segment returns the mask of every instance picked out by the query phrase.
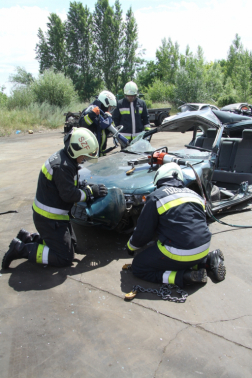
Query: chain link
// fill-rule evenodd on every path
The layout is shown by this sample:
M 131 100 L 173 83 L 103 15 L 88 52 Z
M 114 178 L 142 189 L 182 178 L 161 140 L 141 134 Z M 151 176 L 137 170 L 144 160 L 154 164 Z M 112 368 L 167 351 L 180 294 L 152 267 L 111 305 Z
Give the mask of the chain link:
M 134 286 L 132 291 L 135 291 L 144 293 L 145 292 L 150 293 L 157 294 L 157 296 L 162 297 L 163 300 L 167 300 L 173 302 L 180 303 L 184 303 L 188 297 L 188 293 L 181 289 L 176 285 L 168 284 L 164 284 L 158 289 L 152 289 L 150 288 L 146 289 L 140 286 L 141 285 L 136 285 Z M 182 296 L 180 297 L 175 297 L 171 295 L 172 291 L 172 289 L 176 289 L 176 292 Z

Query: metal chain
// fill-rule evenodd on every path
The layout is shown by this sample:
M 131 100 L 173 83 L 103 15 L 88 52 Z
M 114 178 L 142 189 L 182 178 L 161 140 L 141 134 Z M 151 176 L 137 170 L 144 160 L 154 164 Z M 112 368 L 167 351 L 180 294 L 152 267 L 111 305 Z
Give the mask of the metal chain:
M 159 290 L 150 288 L 146 289 L 140 286 L 141 285 L 136 285 L 134 286 L 132 291 L 142 292 L 143 293 L 145 292 L 150 293 L 157 294 L 157 296 L 162 297 L 163 300 L 167 300 L 173 302 L 180 303 L 184 303 L 188 297 L 188 293 L 179 288 L 177 285 L 167 284 L 163 284 L 159 289 Z M 181 298 L 172 296 L 171 297 L 172 289 L 176 289 L 176 292 L 181 295 Z

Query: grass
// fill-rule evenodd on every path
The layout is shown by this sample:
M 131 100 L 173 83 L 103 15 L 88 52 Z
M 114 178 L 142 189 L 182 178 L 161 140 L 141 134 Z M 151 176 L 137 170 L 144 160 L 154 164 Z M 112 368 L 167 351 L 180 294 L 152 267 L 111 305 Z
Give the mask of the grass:
M 5 106 L 0 108 L 0 136 L 4 136 L 13 134 L 18 130 L 24 133 L 31 129 L 31 130 L 36 131 L 40 130 L 41 128 L 45 128 L 54 129 L 59 127 L 63 127 L 65 119 L 64 113 L 67 113 L 68 111 L 75 112 L 81 111 L 89 104 L 81 103 L 75 103 L 71 104 L 67 107 L 61 108 L 56 106 L 52 106 L 47 103 L 40 104 L 34 103 L 25 108 L 16 108 L 12 110 L 8 110 Z
M 44 128 L 55 129 L 64 125 L 65 119 L 64 113 L 69 111 L 74 112 L 82 111 L 89 104 L 76 102 L 71 104 L 68 106 L 63 108 L 50 105 L 46 103 L 41 104 L 33 103 L 25 108 L 15 108 L 9 111 L 5 106 L 0 107 L 0 136 L 8 136 L 15 133 L 19 129 L 21 133 L 25 133 L 29 130 L 38 131 Z M 177 113 L 177 109 L 173 108 L 168 102 L 164 103 L 153 103 L 151 108 L 163 108 L 170 107 L 172 108 L 170 114 L 172 115 Z

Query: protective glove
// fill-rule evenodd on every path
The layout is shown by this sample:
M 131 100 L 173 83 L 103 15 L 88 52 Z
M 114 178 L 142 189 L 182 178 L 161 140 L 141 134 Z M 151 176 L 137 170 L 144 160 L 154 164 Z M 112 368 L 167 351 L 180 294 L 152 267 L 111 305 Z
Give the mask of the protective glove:
M 104 115 L 104 119 L 106 119 L 108 117 L 112 117 L 112 114 L 108 112 L 105 112 Z
M 104 197 L 108 194 L 108 190 L 106 186 L 102 184 L 97 184 L 99 185 L 94 184 L 90 184 L 90 185 L 93 195 L 94 198 Z
M 126 249 L 127 253 L 131 256 L 134 256 L 135 251 L 134 251 L 130 249 L 129 248 L 127 244 L 126 245 Z

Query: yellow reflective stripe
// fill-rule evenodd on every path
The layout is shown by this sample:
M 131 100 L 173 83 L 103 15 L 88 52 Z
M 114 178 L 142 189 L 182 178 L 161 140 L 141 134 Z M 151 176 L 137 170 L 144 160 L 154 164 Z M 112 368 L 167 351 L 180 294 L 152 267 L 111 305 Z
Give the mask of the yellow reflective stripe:
M 169 284 L 175 284 L 175 280 L 177 272 L 176 271 L 172 271 L 169 276 L 168 281 Z
M 89 125 L 91 125 L 93 122 L 88 115 L 88 114 L 84 116 L 84 118 L 85 122 Z
M 120 112 L 122 115 L 125 114 L 130 114 L 130 110 L 122 110 L 124 111 L 120 110 Z
M 41 169 L 46 178 L 51 181 L 52 179 L 52 175 L 50 174 L 45 166 L 45 164 L 43 164 L 42 169 Z
M 103 146 L 106 140 L 106 135 L 105 130 L 102 130 L 101 134 L 102 138 L 101 146 Z
M 37 249 L 36 259 L 36 263 L 42 264 L 42 258 L 44 246 L 43 245 L 39 245 Z
M 77 175 L 75 175 L 74 178 L 74 186 L 77 186 L 78 180 L 77 179 Z
M 173 260 L 185 262 L 198 260 L 204 258 L 209 252 L 209 248 L 208 248 L 204 251 L 200 253 L 191 255 L 177 255 L 168 251 L 166 247 L 162 245 L 162 244 L 159 240 L 157 243 L 158 249 L 166 256 Z
M 69 220 L 69 215 L 66 215 L 54 214 L 41 209 L 40 208 L 36 206 L 36 205 L 34 201 L 33 206 L 34 211 L 43 216 L 50 219 L 59 220 Z
M 145 127 L 144 130 L 147 131 L 151 130 L 151 127 Z
M 128 242 L 127 243 L 127 247 L 132 251 L 134 251 L 140 248 L 137 247 L 134 247 L 130 242 L 130 238 Z
M 43 241 L 43 245 L 46 246 L 46 243 L 44 239 Z
M 174 207 L 178 206 L 185 203 L 192 202 L 200 204 L 203 208 L 204 210 L 205 208 L 205 207 L 199 199 L 191 197 L 181 197 L 181 198 L 171 201 L 170 201 L 165 204 L 164 204 L 157 209 L 160 215 L 164 213 L 170 209 Z

